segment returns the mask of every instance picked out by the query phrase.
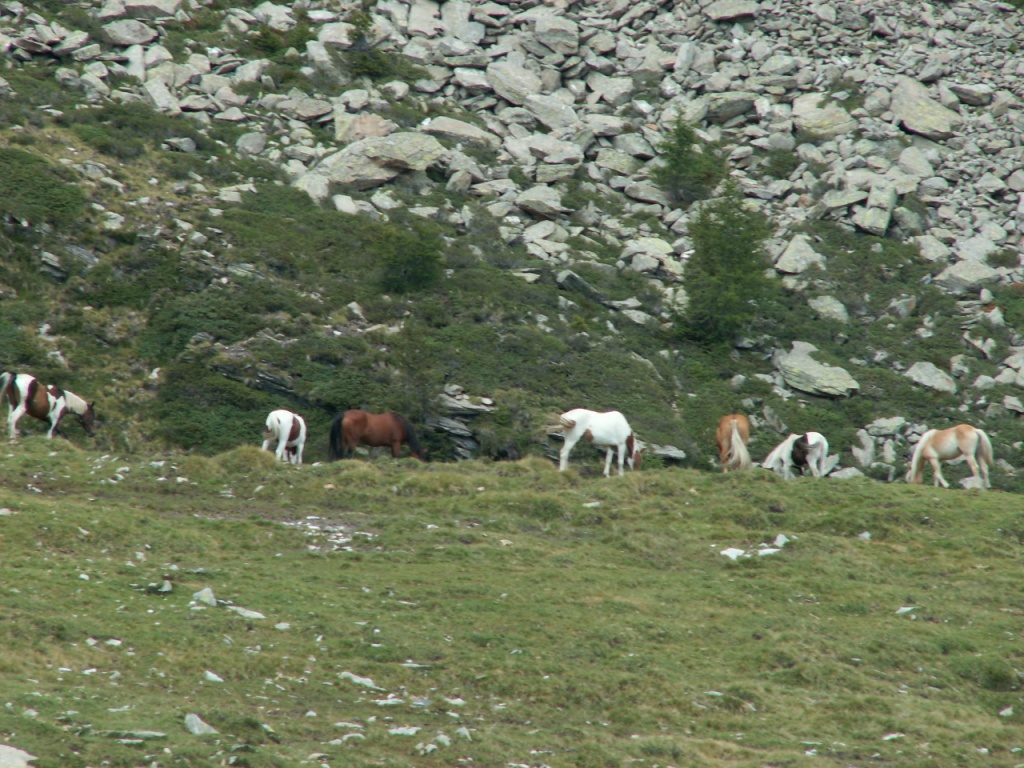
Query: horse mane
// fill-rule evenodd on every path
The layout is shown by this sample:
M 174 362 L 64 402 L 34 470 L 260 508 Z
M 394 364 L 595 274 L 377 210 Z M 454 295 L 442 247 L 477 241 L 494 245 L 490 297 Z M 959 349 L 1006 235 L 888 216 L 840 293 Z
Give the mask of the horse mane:
M 425 460 L 422 447 L 419 442 L 415 429 L 409 420 L 405 417 L 396 413 L 392 413 L 395 417 L 402 425 L 405 431 L 405 436 L 411 452 L 417 457 Z
M 329 430 L 329 445 L 328 456 L 329 460 L 334 461 L 343 458 L 342 439 L 342 423 L 344 416 L 344 412 L 336 415 L 332 421 Z

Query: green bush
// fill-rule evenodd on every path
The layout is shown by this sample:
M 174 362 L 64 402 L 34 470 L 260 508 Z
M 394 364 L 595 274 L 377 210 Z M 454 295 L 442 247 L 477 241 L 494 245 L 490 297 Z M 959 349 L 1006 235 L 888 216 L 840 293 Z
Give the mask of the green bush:
M 157 426 L 155 435 L 170 444 L 209 455 L 226 451 L 239 445 L 261 443 L 266 413 L 280 406 L 280 399 L 225 378 L 198 365 L 182 364 L 167 369 L 155 403 L 152 408 Z
M 384 80 L 401 79 L 409 81 L 426 77 L 426 72 L 413 64 L 403 56 L 394 53 L 382 51 L 375 47 L 369 37 L 372 21 L 368 11 L 360 10 L 352 14 L 348 20 L 354 27 L 352 46 L 342 53 L 348 72 L 353 78 L 368 77 L 372 80 Z
M 695 249 L 684 271 L 685 286 L 689 300 L 684 317 L 685 334 L 691 339 L 704 343 L 730 342 L 749 328 L 758 313 L 758 303 L 772 299 L 776 284 L 763 273 L 771 265 L 763 243 L 771 232 L 768 220 L 761 212 L 748 206 L 735 183 L 730 182 L 722 196 L 703 206 L 688 229 Z
M 693 127 L 679 119 L 675 124 L 669 137 L 658 147 L 661 163 L 654 168 L 652 178 L 673 201 L 685 205 L 708 198 L 727 172 L 726 162 L 716 152 L 716 148 L 699 140 Z
M 407 228 L 391 228 L 381 245 L 383 252 L 382 274 L 380 282 L 381 289 L 387 292 L 404 293 L 426 290 L 436 285 L 442 276 L 442 254 L 443 243 L 437 226 L 426 220 L 414 219 L 409 220 Z
M 133 159 L 142 155 L 150 148 L 172 138 L 191 138 L 201 150 L 211 151 L 215 148 L 213 142 L 197 130 L 187 117 L 163 115 L 142 102 L 106 104 L 98 108 L 77 110 L 63 114 L 57 121 L 67 126 L 84 142 L 98 151 L 121 160 Z
M 74 222 L 84 214 L 86 198 L 78 187 L 65 180 L 60 172 L 40 156 L 18 149 L 0 147 L 0 212 L 34 224 L 46 221 L 56 225 L 66 225 Z

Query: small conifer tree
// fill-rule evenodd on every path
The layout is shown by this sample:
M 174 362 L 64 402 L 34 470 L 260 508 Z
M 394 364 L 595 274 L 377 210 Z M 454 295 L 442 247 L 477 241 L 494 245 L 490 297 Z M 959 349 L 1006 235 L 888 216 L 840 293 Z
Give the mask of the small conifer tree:
M 727 168 L 725 161 L 715 152 L 713 146 L 702 143 L 693 127 L 678 118 L 669 136 L 659 145 L 660 163 L 653 169 L 652 178 L 674 202 L 685 207 L 698 200 L 707 199 L 726 174 Z
M 771 264 L 763 242 L 771 233 L 769 221 L 763 213 L 747 205 L 736 183 L 730 179 L 720 196 L 702 206 L 688 229 L 694 251 L 683 272 L 688 301 L 683 320 L 685 335 L 692 340 L 710 344 L 733 341 L 750 327 L 757 316 L 760 302 L 769 300 L 777 285 L 764 273 Z

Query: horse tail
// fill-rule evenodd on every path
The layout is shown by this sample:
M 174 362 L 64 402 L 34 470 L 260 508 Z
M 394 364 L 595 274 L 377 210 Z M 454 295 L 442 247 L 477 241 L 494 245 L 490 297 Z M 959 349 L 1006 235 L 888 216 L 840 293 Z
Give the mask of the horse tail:
M 748 450 L 739 432 L 738 419 L 733 419 L 731 423 L 732 425 L 730 451 L 730 464 L 735 464 L 738 469 L 750 469 L 752 465 L 752 461 Z
M 993 450 L 991 442 L 986 432 L 980 429 L 977 429 L 979 440 L 978 451 L 977 449 L 978 459 L 985 464 L 986 468 L 992 465 L 993 461 Z M 982 475 L 987 477 L 987 471 Z
M 409 420 L 403 416 L 395 414 L 396 418 L 400 421 L 404 429 L 406 442 L 409 446 L 411 454 L 422 461 L 426 460 L 424 453 L 414 428 Z
M 329 443 L 328 460 L 335 461 L 343 458 L 342 433 L 342 423 L 344 416 L 343 412 L 335 416 L 329 428 Z
M 927 430 L 921 437 L 915 446 L 912 454 L 911 463 L 906 476 L 906 481 L 913 484 L 920 483 L 922 479 L 923 467 L 922 469 L 923 452 L 927 441 L 935 430 Z
M 15 379 L 15 374 L 9 372 L 0 373 L 0 403 L 8 396 L 8 391 Z

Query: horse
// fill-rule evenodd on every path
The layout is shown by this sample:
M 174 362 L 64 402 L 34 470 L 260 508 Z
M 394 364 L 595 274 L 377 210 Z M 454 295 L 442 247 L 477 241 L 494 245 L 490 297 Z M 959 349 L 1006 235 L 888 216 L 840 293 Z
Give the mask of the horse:
M 399 458 L 402 443 L 408 445 L 411 456 L 425 462 L 425 455 L 412 425 L 404 416 L 391 412 L 377 414 L 355 409 L 336 415 L 329 429 L 329 459 L 333 461 L 351 456 L 356 446 L 362 444 L 372 447 L 386 446 L 391 448 L 392 457 Z
M 76 415 L 88 436 L 94 436 L 95 413 L 93 405 L 68 390 L 63 390 L 53 385 L 45 385 L 30 374 L 6 372 L 0 375 L 0 401 L 6 399 L 8 403 L 8 428 L 9 436 L 12 441 L 17 438 L 17 423 L 26 413 L 36 419 L 47 422 L 49 427 L 46 439 L 52 439 L 55 432 L 67 437 L 60 428 L 61 419 L 69 412 Z
M 284 409 L 279 409 L 271 412 L 267 417 L 262 450 L 269 450 L 274 441 L 277 443 L 275 453 L 277 460 L 297 464 L 302 464 L 302 455 L 307 433 L 306 423 L 301 416 Z
M 924 460 L 930 461 L 934 472 L 933 485 L 949 488 L 949 484 L 941 474 L 940 461 L 948 461 L 963 457 L 967 462 L 982 491 L 991 487 L 987 470 L 994 460 L 991 442 L 987 434 L 982 430 L 966 424 L 960 424 L 953 427 L 941 430 L 932 429 L 927 431 L 920 437 L 913 450 L 910 467 L 906 476 L 908 483 L 918 484 L 923 481 Z
M 824 436 L 816 432 L 809 432 L 803 435 L 791 434 L 770 452 L 762 462 L 761 467 L 777 472 L 785 479 L 794 479 L 794 469 L 798 469 L 802 475 L 805 469 L 809 469 L 813 477 L 822 477 L 825 473 L 825 463 L 828 452 L 828 444 Z
M 749 419 L 743 414 L 730 414 L 720 418 L 716 432 L 716 440 L 720 455 L 720 461 L 723 472 L 740 469 L 748 469 L 753 465 L 747 447 L 749 440 Z
M 624 416 L 619 411 L 600 412 L 584 409 L 574 409 L 560 415 L 557 429 L 563 433 L 564 443 L 559 455 L 559 471 L 567 470 L 569 454 L 581 437 L 596 446 L 607 448 L 604 476 L 609 477 L 613 455 L 617 450 L 619 475 L 624 476 L 624 462 L 633 470 L 638 469 L 641 459 L 641 451 L 634 433 Z

